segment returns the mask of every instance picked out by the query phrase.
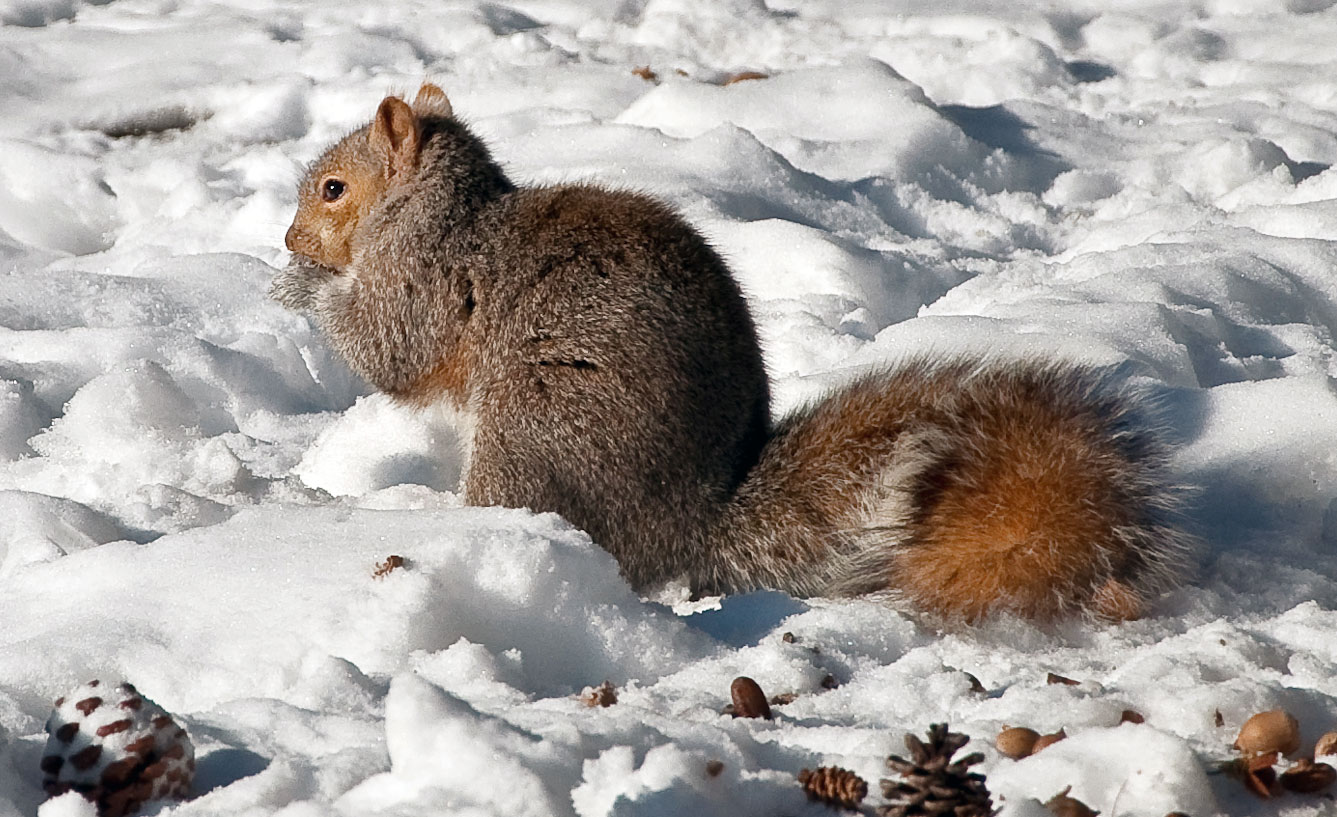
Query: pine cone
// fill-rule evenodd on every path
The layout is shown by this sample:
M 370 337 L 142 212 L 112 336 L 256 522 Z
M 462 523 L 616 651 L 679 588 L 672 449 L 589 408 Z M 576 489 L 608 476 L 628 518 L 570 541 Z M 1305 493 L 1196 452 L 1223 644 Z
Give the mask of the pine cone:
M 857 811 L 860 802 L 867 796 L 868 784 L 853 772 L 839 767 L 820 767 L 815 770 L 803 769 L 797 778 L 811 799 L 819 800 L 833 806 Z
M 59 699 L 47 722 L 48 739 L 41 763 L 44 790 L 53 797 L 73 790 L 97 805 L 100 817 L 124 817 L 135 813 L 152 800 L 189 798 L 195 767 L 193 747 L 188 737 L 168 713 L 129 684 L 102 685 L 96 679 Z
M 890 802 L 876 811 L 883 817 L 918 817 L 922 815 L 952 815 L 956 817 L 989 817 L 993 810 L 993 803 L 982 774 L 968 772 L 969 767 L 984 760 L 982 753 L 972 753 L 953 763 L 951 757 L 971 739 L 967 735 L 949 732 L 947 724 L 934 724 L 929 727 L 927 744 L 907 733 L 905 739 L 912 761 L 893 755 L 887 758 L 887 766 L 905 779 L 898 781 L 883 779 L 881 783 L 883 794 Z

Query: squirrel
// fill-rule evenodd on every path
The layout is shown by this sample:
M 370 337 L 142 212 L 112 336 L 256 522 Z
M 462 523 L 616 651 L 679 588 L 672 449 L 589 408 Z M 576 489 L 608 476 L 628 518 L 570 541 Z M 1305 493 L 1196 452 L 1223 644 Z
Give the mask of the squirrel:
M 757 331 L 742 293 L 721 255 L 672 208 L 647 195 L 584 184 L 527 187 L 514 184 L 435 84 L 423 84 L 412 103 L 388 95 L 369 124 L 338 141 L 310 166 L 298 190 L 298 209 L 284 240 L 292 258 L 271 284 L 270 296 L 288 308 L 311 313 L 335 349 L 366 382 L 404 404 L 423 408 L 444 400 L 467 416 L 472 435 L 461 489 L 465 503 L 557 512 L 613 555 L 630 585 L 642 590 L 685 576 L 696 596 L 769 588 L 800 596 L 880 596 L 967 623 L 1001 612 L 1047 623 L 1080 616 L 1122 621 L 1143 616 L 1150 600 L 1179 581 L 1193 540 L 1178 522 L 1182 491 L 1170 476 L 1167 448 L 1142 399 L 1089 367 L 1056 361 L 922 358 L 862 376 L 824 399 L 772 424 L 769 387 Z

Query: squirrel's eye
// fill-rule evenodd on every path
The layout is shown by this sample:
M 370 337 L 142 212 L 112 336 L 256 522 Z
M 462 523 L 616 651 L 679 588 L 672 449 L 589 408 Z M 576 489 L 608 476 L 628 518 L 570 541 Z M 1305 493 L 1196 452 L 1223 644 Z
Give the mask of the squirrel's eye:
M 343 195 L 346 189 L 345 183 L 337 178 L 329 178 L 324 181 L 321 186 L 321 195 L 324 201 L 329 202 L 335 201 Z

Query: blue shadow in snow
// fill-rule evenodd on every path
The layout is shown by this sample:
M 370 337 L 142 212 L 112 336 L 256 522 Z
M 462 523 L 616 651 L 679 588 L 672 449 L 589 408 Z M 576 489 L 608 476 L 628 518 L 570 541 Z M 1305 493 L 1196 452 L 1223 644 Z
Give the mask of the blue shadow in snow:
M 808 605 L 788 595 L 774 591 L 760 591 L 752 593 L 723 597 L 720 609 L 695 613 L 683 619 L 688 625 L 734 647 L 742 647 L 754 645 L 778 626 L 785 618 L 809 610 Z
M 226 748 L 213 751 L 202 757 L 198 758 L 193 788 L 197 795 L 204 794 L 260 772 L 268 767 L 270 760 L 249 750 L 234 748 Z

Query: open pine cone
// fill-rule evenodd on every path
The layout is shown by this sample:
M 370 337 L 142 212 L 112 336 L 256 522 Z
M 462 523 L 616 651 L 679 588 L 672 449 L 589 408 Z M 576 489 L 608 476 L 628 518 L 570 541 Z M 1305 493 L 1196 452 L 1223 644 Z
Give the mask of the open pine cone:
M 993 803 L 982 774 L 969 772 L 969 767 L 983 760 L 982 753 L 970 754 L 955 762 L 951 761 L 952 756 L 970 740 L 969 736 L 949 732 L 947 724 L 934 724 L 929 727 L 927 744 L 909 733 L 904 738 L 912 760 L 908 761 L 896 755 L 888 756 L 887 766 L 904 779 L 898 781 L 883 779 L 881 783 L 883 794 L 890 802 L 877 810 L 880 817 L 910 817 L 948 815 L 955 817 L 989 817 L 993 811 Z
M 57 700 L 47 723 L 48 739 L 40 765 L 44 789 L 53 797 L 74 790 L 98 806 L 99 817 L 125 817 L 138 811 L 148 802 L 161 799 L 188 799 L 195 769 L 194 749 L 186 733 L 165 710 L 126 683 L 115 686 L 94 680 Z

